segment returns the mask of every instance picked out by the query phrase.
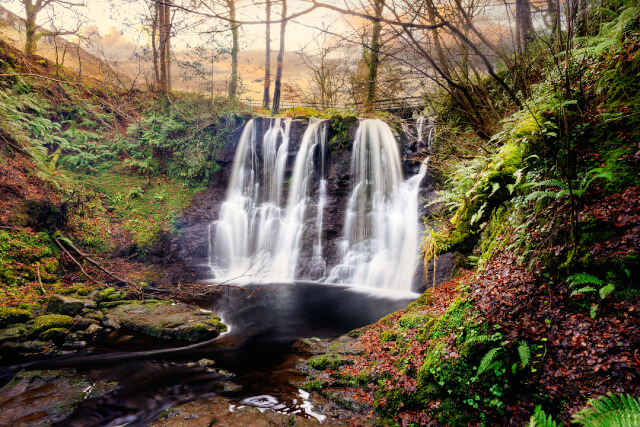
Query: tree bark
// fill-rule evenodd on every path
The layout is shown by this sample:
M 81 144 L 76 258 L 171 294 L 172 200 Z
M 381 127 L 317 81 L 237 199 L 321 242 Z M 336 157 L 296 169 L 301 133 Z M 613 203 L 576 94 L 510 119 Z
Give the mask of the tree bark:
M 287 22 L 286 18 L 287 12 L 287 5 L 286 0 L 282 0 L 282 21 L 280 27 L 280 44 L 277 59 L 277 65 L 276 76 L 272 109 L 272 113 L 278 113 L 280 106 L 281 83 L 285 45 L 285 35 Z
M 37 47 L 37 33 L 36 35 L 37 28 L 36 19 L 38 14 L 42 8 L 42 0 L 37 0 L 35 6 L 32 0 L 22 0 L 25 10 L 25 17 L 26 15 L 25 24 L 25 52 L 30 55 L 35 54 Z
M 158 8 L 159 42 L 159 59 L 160 71 L 159 69 L 160 78 L 159 82 L 161 91 L 166 94 L 167 90 L 167 78 L 166 45 L 165 47 L 166 39 L 166 20 L 165 7 L 166 7 L 164 3 L 156 3 L 156 7 Z
M 380 62 L 380 50 L 381 46 L 380 39 L 382 24 L 379 20 L 373 22 L 371 38 L 370 51 L 366 61 L 368 68 L 368 74 L 365 93 L 364 107 L 367 111 L 371 109 L 376 96 L 376 88 L 378 69 Z M 376 19 L 382 18 L 385 2 L 385 0 L 374 0 L 374 11 Z
M 533 30 L 534 32 L 531 11 L 531 5 L 529 0 L 516 0 L 516 36 L 518 52 L 521 54 L 526 51 L 529 43 L 532 40 Z
M 229 86 L 229 99 L 232 100 L 237 97 L 238 81 L 238 51 L 239 53 L 238 29 L 239 25 L 234 22 L 230 22 L 232 37 L 231 62 L 231 76 Z M 236 20 L 236 9 L 235 0 L 227 0 L 227 5 L 229 9 L 229 16 L 231 21 Z
M 165 23 L 166 27 L 165 42 L 165 47 L 166 51 L 165 55 L 167 80 L 166 81 L 166 89 L 167 93 L 170 93 L 172 88 L 171 63 L 171 37 L 172 25 L 171 8 L 172 0 L 165 0 Z
M 270 74 L 270 52 L 271 54 L 270 45 L 271 37 L 270 30 L 271 8 L 271 0 L 266 0 L 266 30 L 265 35 L 266 39 L 265 54 L 265 78 L 264 83 L 263 104 L 263 108 L 268 108 L 270 99 L 270 87 L 271 83 Z
M 159 10 L 159 6 L 154 0 L 153 5 L 153 11 L 152 9 L 153 16 L 151 26 L 151 41 L 153 58 L 154 86 L 157 88 L 160 83 L 159 63 L 158 54 L 158 42 L 157 38 Z

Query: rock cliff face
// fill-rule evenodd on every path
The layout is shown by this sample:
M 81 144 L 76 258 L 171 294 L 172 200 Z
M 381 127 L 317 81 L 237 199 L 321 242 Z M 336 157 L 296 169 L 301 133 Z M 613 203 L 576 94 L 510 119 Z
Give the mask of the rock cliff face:
M 177 232 L 166 236 L 151 254 L 151 261 L 162 265 L 162 270 L 169 282 L 203 280 L 214 278 L 208 265 L 208 227 L 218 216 L 230 178 L 235 153 L 243 128 L 239 125 L 231 140 L 220 150 L 217 162 L 221 166 L 209 188 L 195 197 L 193 205 L 176 223 Z M 327 181 L 327 195 L 323 215 L 323 256 L 328 270 L 339 262 L 341 256 L 338 243 L 343 233 L 345 211 L 352 188 L 351 163 L 351 149 L 358 126 L 357 120 L 338 127 L 331 120 L 326 125 L 325 177 Z M 317 209 L 318 196 L 317 191 L 311 197 L 306 214 L 306 223 L 296 276 L 307 279 L 316 279 L 317 271 L 313 271 L 310 262 L 317 233 L 315 221 Z M 425 153 L 418 153 L 415 134 L 410 126 L 406 126 L 404 131 L 395 133 L 399 142 L 405 177 L 415 174 Z M 288 161 L 286 177 L 291 176 L 296 155 L 307 125 L 307 119 L 295 119 L 291 123 Z M 254 124 L 256 131 L 255 147 L 258 158 L 262 158 L 261 138 L 269 128 L 272 118 L 255 118 Z M 433 192 L 431 180 L 427 175 L 422 184 L 420 194 L 421 200 L 430 198 Z M 424 282 L 424 271 L 415 273 L 417 281 Z M 316 167 L 319 176 L 320 168 L 319 161 Z

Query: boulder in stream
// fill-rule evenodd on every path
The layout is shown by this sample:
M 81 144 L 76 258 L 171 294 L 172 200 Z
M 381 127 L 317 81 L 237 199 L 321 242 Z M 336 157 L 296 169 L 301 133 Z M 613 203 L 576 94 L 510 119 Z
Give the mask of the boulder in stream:
M 163 339 L 171 339 L 195 342 L 203 341 L 217 337 L 221 333 L 228 329 L 221 321 L 219 317 L 207 312 L 202 312 L 184 304 L 169 304 L 165 302 L 151 300 L 140 302 L 132 302 L 128 304 L 119 305 L 108 310 L 108 314 L 116 318 L 122 327 L 147 335 Z

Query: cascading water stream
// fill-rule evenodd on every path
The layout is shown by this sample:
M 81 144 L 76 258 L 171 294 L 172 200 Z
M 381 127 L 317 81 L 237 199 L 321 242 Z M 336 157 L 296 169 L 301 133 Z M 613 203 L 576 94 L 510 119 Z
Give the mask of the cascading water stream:
M 417 147 L 419 151 L 421 146 L 421 145 L 425 139 L 425 130 L 428 129 L 428 133 L 426 135 L 426 147 L 428 152 L 432 152 L 432 140 L 435 133 L 435 123 L 431 120 L 424 116 L 418 117 L 416 122 L 417 138 Z
M 345 216 L 344 236 L 341 243 L 342 261 L 332 269 L 327 281 L 337 283 L 349 283 L 410 292 L 418 254 L 418 194 L 420 183 L 428 171 L 426 162 L 422 164 L 418 174 L 405 181 L 402 175 L 398 145 L 389 126 L 380 120 L 362 120 L 356 134 L 352 152 L 351 171 L 355 184 L 347 205 Z
M 246 124 L 237 147 L 229 187 L 217 221 L 210 225 L 210 265 L 217 280 L 284 282 L 303 277 L 330 283 L 356 284 L 393 290 L 410 291 L 418 254 L 418 191 L 427 171 L 426 161 L 420 168 L 419 173 L 405 181 L 403 177 L 399 147 L 389 126 L 380 120 L 362 120 L 356 133 L 351 156 L 350 174 L 353 184 L 351 193 L 347 200 L 338 264 L 328 270 L 324 252 L 333 250 L 326 246 L 323 234 L 324 212 L 329 200 L 325 167 L 326 143 L 326 122 L 311 118 L 303 136 L 292 165 L 288 161 L 289 155 L 291 119 L 273 119 L 261 140 L 256 135 L 256 123 L 252 120 Z M 288 169 L 292 173 L 285 186 Z M 304 265 L 298 261 L 304 257 Z
M 310 193 L 314 179 L 314 159 L 317 147 L 320 146 L 323 153 L 325 148 L 325 130 L 321 120 L 315 118 L 311 118 L 301 142 L 300 148 L 296 156 L 293 174 L 291 178 L 291 186 L 288 196 L 287 207 L 273 264 L 273 273 L 272 278 L 286 280 L 294 279 L 305 223 L 305 215 L 309 202 Z M 319 208 L 319 215 L 323 214 Z
M 209 226 L 209 264 L 217 279 L 240 280 L 290 281 L 294 278 L 305 220 L 305 214 L 314 181 L 314 163 L 317 150 L 321 153 L 321 169 L 324 174 L 325 130 L 321 120 L 311 119 L 302 139 L 300 148 L 297 152 L 286 203 L 283 203 L 285 175 L 288 160 L 291 119 L 276 118 L 272 120 L 261 141 L 262 155 L 260 159 L 256 151 L 257 139 L 255 121 L 251 120 L 245 126 L 237 147 L 226 197 L 220 211 L 219 219 Z M 262 166 L 261 184 L 258 179 L 260 162 Z M 318 215 L 323 214 L 319 206 Z

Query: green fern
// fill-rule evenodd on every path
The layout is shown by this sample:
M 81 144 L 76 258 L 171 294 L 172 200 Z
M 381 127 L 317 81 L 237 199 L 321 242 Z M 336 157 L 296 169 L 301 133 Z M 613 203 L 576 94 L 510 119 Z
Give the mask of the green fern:
M 468 337 L 464 343 L 464 345 L 470 346 L 476 343 L 484 343 L 488 341 L 493 337 L 487 334 L 481 334 L 479 335 L 472 335 Z
M 523 342 L 519 345 L 518 349 L 521 365 L 524 367 L 529 365 L 530 361 L 531 351 L 530 353 L 530 348 L 527 342 Z
M 499 347 L 495 347 L 487 352 L 487 353 L 482 359 L 478 368 L 478 374 L 482 374 L 483 373 L 489 369 L 493 363 L 495 358 L 500 351 L 502 349 Z
M 608 394 L 595 399 L 590 400 L 587 407 L 581 410 L 574 415 L 572 422 L 581 424 L 587 427 L 606 427 L 611 426 L 622 427 L 626 426 L 633 427 L 640 425 L 640 399 L 634 398 L 627 394 L 618 396 L 608 392 Z
M 529 427 L 559 427 L 559 424 L 553 419 L 551 415 L 547 415 L 542 409 L 539 405 L 534 408 L 534 414 L 530 417 Z
M 529 194 L 525 199 L 526 202 L 547 198 L 556 198 L 558 197 L 558 193 L 551 191 L 544 191 L 540 190 L 542 191 L 535 191 Z
M 542 187 L 540 186 L 549 187 L 557 187 L 561 189 L 568 189 L 568 185 L 563 181 L 556 179 L 549 179 L 534 184 L 533 187 Z
M 586 284 L 588 285 L 573 291 L 570 296 L 574 296 L 589 293 L 594 293 L 597 291 L 600 297 L 600 301 L 606 298 L 615 290 L 615 285 L 610 283 L 606 284 L 600 279 L 592 275 L 584 273 L 577 273 L 567 278 L 570 289 L 578 285 L 582 285 Z M 590 309 L 590 316 L 595 319 L 599 307 L 599 303 L 594 303 Z M 596 289 L 597 286 L 600 289 Z
M 604 299 L 609 295 L 615 290 L 615 285 L 611 284 L 607 284 L 607 285 L 599 289 L 599 294 L 601 299 Z
M 587 286 L 573 291 L 571 294 L 571 296 L 573 296 L 586 293 L 595 292 L 596 290 L 596 289 L 590 286 Z
M 570 284 L 570 288 L 576 285 L 584 284 L 588 284 L 597 286 L 601 286 L 603 283 L 603 281 L 595 276 L 584 273 L 577 273 L 568 277 L 567 280 Z

